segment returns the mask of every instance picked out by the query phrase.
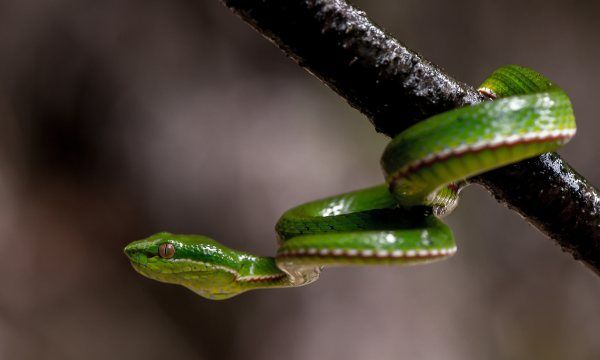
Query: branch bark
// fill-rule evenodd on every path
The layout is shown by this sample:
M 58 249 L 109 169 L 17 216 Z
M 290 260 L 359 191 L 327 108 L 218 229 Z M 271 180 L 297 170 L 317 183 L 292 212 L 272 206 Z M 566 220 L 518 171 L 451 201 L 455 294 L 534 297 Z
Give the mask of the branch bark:
M 347 100 L 349 104 L 367 116 L 378 131 L 392 137 L 413 124 L 441 112 L 483 101 L 484 97 L 472 87 L 457 81 L 421 56 L 403 45 L 372 23 L 363 12 L 340 0 L 222 0 L 226 6 L 283 50 L 291 58 Z M 600 275 L 600 192 L 590 184 L 555 153 L 550 153 L 483 174 L 470 180 L 484 186 L 500 202 L 522 215 L 526 220 L 558 243 L 562 249 Z

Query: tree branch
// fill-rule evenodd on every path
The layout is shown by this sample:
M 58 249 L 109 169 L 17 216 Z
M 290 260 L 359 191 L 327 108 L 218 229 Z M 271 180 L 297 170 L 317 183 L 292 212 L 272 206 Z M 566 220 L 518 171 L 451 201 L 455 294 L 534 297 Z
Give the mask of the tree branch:
M 413 124 L 434 115 L 454 108 L 481 102 L 485 99 L 472 87 L 457 81 L 428 61 L 379 29 L 360 11 L 341 0 L 221 0 L 234 12 L 282 49 L 291 58 L 325 83 L 370 119 L 377 130 L 392 137 Z M 530 223 L 556 241 L 562 248 L 600 275 L 600 193 L 556 154 L 551 153 L 486 173 L 471 180 L 487 188 L 497 200 L 520 214 Z

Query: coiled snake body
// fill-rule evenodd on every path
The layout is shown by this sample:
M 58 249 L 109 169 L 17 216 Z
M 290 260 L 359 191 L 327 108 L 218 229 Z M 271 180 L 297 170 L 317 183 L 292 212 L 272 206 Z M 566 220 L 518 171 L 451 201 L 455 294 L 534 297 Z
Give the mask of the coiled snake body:
M 276 257 L 261 257 L 230 249 L 205 236 L 162 233 L 129 244 L 124 250 L 136 271 L 149 278 L 182 285 L 208 299 L 225 299 L 251 289 L 301 286 L 316 281 L 324 265 L 402 264 L 423 263 L 442 259 L 455 254 L 456 246 L 450 229 L 439 219 L 455 207 L 459 190 L 467 184 L 469 177 L 502 166 L 557 149 L 575 134 L 574 114 L 569 98 L 561 89 L 533 70 L 509 64 L 497 70 L 482 84 L 479 91 L 494 100 L 440 114 L 414 125 L 394 138 L 384 151 L 381 162 L 385 174 L 386 184 L 304 204 L 287 211 L 275 226 L 280 244 Z

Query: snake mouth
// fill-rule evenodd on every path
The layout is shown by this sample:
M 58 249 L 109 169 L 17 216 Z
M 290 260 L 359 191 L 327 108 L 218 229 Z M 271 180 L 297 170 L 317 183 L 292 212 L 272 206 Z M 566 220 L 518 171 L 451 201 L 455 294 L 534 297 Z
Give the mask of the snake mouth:
M 132 254 L 127 254 L 131 265 L 134 269 L 134 270 L 143 275 L 147 277 L 154 278 L 154 276 L 163 273 L 158 268 L 154 266 L 150 266 L 151 261 L 148 257 L 143 254 L 137 253 Z
M 135 271 L 145 277 L 159 281 L 170 283 L 178 283 L 181 274 L 197 272 L 189 266 L 179 266 L 167 260 L 156 257 L 148 258 L 142 254 L 143 255 L 134 256 L 130 258 L 131 265 Z
M 157 275 L 166 273 L 163 267 L 155 266 L 151 266 L 165 260 L 160 258 L 156 254 L 152 253 L 140 244 L 142 243 L 133 242 L 125 247 L 123 251 L 129 260 L 133 268 L 139 273 L 147 277 L 153 278 Z M 173 273 L 173 269 L 169 269 L 168 273 Z

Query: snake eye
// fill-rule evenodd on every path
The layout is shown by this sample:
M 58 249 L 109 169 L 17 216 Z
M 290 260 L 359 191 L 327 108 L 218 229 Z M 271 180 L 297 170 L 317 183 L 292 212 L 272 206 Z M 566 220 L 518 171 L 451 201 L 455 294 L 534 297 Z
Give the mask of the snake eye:
M 169 243 L 164 243 L 159 246 L 158 255 L 162 258 L 168 259 L 173 257 L 175 252 L 175 249 L 173 245 Z

